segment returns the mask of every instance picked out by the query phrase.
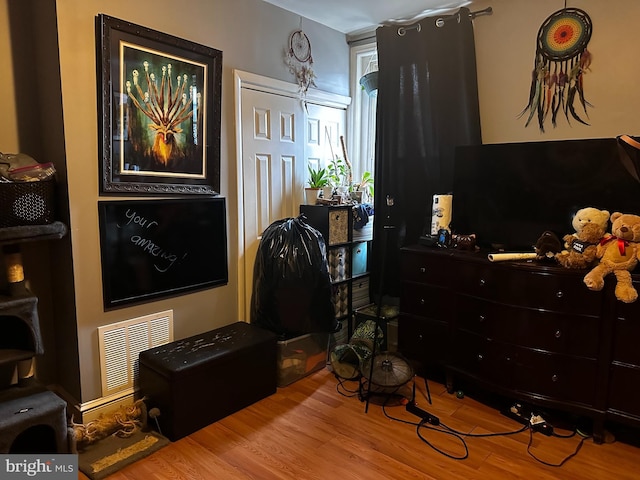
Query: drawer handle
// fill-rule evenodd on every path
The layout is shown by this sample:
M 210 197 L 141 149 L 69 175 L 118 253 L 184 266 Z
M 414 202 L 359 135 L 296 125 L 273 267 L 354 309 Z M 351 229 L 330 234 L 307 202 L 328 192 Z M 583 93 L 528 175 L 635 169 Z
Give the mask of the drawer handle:
M 421 298 L 420 300 L 420 304 L 423 305 L 425 305 L 426 302 L 424 298 Z
M 551 379 L 552 379 L 553 382 L 557 382 L 559 379 L 558 375 L 554 374 Z
M 555 333 L 555 338 L 559 339 L 560 338 L 562 334 L 560 330 L 557 330 Z
M 477 361 L 481 361 L 483 360 L 483 356 L 482 354 L 478 354 L 477 359 L 479 360 Z
M 485 316 L 483 315 L 479 315 L 478 319 L 480 323 L 483 323 L 485 320 Z
M 424 267 L 420 267 L 420 273 L 426 273 L 426 268 Z
M 481 287 L 484 286 L 485 286 L 486 282 L 484 279 L 480 279 L 479 284 Z
M 356 251 L 356 254 L 360 254 L 362 251 L 359 247 Z
M 559 291 L 556 293 L 556 297 L 558 298 L 562 298 L 564 295 L 563 291 Z

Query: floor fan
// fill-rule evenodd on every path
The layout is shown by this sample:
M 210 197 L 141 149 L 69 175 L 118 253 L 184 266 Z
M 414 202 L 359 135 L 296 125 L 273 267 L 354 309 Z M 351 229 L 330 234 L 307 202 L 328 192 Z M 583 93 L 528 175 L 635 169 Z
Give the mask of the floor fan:
M 368 402 L 372 391 L 373 387 L 381 387 L 375 389 L 377 393 L 394 393 L 401 387 L 411 381 L 414 375 L 413 369 L 407 360 L 399 354 L 395 352 L 382 352 L 370 357 L 364 362 L 363 369 L 363 376 L 368 381 L 367 400 Z

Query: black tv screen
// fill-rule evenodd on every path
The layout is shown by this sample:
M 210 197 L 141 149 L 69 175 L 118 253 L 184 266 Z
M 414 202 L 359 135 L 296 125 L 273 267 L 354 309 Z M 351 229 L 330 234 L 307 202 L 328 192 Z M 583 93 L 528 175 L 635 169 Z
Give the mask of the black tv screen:
M 183 294 L 189 292 L 223 285 L 228 282 L 226 221 L 225 197 L 207 197 L 206 198 L 108 201 L 98 201 L 101 250 L 104 305 L 106 309 Z
M 496 144 L 456 147 L 455 159 L 452 217 L 451 229 L 455 233 L 477 235 L 477 245 L 487 248 L 530 252 L 542 233 L 549 230 L 561 237 L 574 231 L 571 223 L 573 214 L 579 209 L 588 206 L 626 213 L 640 214 L 640 186 L 615 138 Z

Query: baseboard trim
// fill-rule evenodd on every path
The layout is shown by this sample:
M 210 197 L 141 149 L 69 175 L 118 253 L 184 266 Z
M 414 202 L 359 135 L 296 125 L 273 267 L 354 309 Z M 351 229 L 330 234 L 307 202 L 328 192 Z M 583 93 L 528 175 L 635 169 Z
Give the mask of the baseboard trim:
M 119 392 L 87 402 L 80 404 L 79 411 L 82 419 L 82 423 L 86 423 L 93 420 L 97 419 L 100 415 L 109 413 L 124 405 L 129 405 L 135 403 L 135 395 L 136 393 L 133 387 Z

